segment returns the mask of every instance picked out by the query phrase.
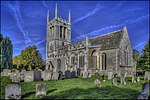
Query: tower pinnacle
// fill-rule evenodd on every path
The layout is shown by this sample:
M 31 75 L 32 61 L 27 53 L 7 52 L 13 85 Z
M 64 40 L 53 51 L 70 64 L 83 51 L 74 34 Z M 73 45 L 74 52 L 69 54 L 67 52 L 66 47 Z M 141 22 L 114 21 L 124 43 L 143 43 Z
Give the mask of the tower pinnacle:
M 70 25 L 71 24 L 71 20 L 70 11 L 69 9 L 68 21 Z
M 58 17 L 58 11 L 57 4 L 56 2 L 55 14 L 55 19 L 59 18 Z
M 48 24 L 50 20 L 50 16 L 49 11 L 48 9 L 47 16 L 47 24 Z

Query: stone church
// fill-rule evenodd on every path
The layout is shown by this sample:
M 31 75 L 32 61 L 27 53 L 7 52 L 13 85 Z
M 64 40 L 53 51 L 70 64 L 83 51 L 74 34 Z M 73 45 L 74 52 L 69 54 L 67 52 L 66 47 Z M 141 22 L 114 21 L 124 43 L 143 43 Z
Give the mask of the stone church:
M 86 37 L 86 40 L 81 41 L 73 43 L 71 43 L 71 17 L 70 12 L 69 10 L 68 20 L 65 20 L 58 16 L 58 10 L 57 5 L 56 3 L 55 14 L 55 18 L 51 19 L 50 20 L 50 15 L 48 10 L 47 19 L 47 26 L 46 47 L 46 70 L 51 70 L 54 72 L 62 71 L 64 75 L 66 70 L 75 71 L 77 72 L 77 69 L 80 69 L 80 75 L 84 75 L 81 73 L 88 72 L 89 70 L 93 73 L 105 74 L 106 76 L 110 71 L 114 74 L 127 73 L 128 76 L 131 76 L 133 72 L 136 72 L 136 62 L 133 60 L 132 55 L 133 55 L 132 48 L 126 27 L 123 28 L 123 29 L 100 36 L 94 38 L 90 38 Z

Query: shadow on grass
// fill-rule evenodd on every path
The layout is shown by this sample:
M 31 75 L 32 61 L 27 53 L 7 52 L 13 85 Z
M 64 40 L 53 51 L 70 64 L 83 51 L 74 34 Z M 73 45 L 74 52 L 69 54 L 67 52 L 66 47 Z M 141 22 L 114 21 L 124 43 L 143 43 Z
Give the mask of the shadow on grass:
M 50 89 L 52 90 L 47 91 L 47 95 L 48 94 L 58 89 Z
M 35 92 L 30 92 L 25 94 L 21 97 L 23 98 L 27 97 L 33 94 L 35 94 Z
M 127 99 L 137 99 L 137 98 L 140 93 L 139 91 L 129 89 L 116 87 L 114 86 L 105 86 L 107 87 L 102 87 L 99 89 L 93 88 L 85 89 L 77 88 L 71 89 L 67 91 L 61 92 L 55 95 L 48 96 L 44 96 L 40 99 L 100 99 L 104 98 L 111 99 L 120 99 L 118 98 Z

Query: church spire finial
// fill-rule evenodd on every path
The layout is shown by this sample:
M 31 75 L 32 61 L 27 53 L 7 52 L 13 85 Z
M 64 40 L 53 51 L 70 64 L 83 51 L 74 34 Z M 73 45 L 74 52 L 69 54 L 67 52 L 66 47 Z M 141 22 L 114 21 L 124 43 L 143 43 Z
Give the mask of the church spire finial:
M 57 4 L 56 2 L 55 14 L 55 19 L 59 18 L 58 17 L 58 11 Z
M 50 16 L 49 11 L 48 9 L 47 16 L 47 24 L 48 24 L 50 20 Z
M 71 20 L 70 11 L 69 9 L 68 21 L 70 25 L 71 24 Z

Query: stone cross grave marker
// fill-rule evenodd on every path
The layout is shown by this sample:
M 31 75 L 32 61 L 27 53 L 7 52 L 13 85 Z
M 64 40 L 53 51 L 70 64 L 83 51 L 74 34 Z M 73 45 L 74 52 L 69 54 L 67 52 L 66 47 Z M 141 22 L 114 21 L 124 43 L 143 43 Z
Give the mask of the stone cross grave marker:
M 5 99 L 21 99 L 21 86 L 18 84 L 10 84 L 6 86 L 5 89 Z
M 41 95 L 46 95 L 46 84 L 41 83 L 43 84 L 36 84 L 36 96 Z

